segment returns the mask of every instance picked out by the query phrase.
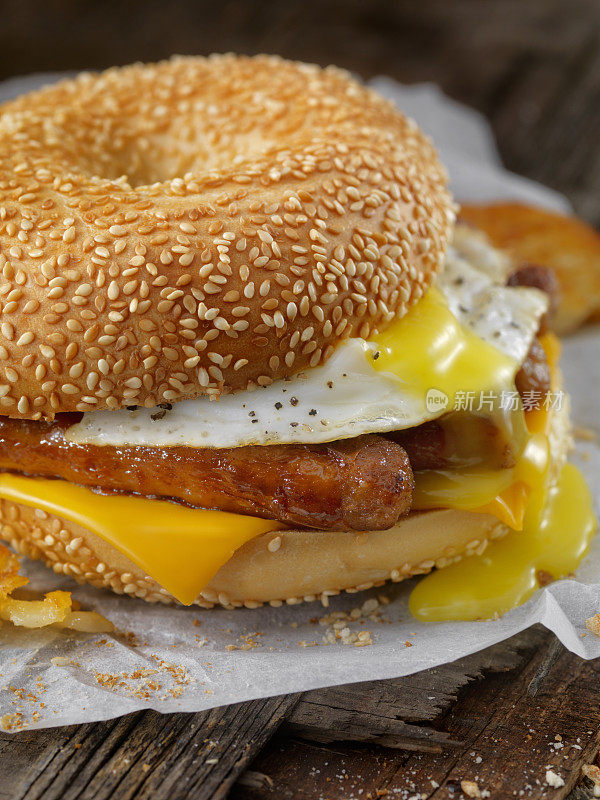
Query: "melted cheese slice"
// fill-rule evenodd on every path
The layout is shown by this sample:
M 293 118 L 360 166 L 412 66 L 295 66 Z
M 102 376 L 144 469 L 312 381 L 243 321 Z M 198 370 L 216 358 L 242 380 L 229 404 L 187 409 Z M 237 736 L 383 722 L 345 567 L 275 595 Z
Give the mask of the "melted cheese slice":
M 247 516 L 218 511 L 192 509 L 172 502 L 120 495 L 99 495 L 88 489 L 60 480 L 49 480 L 4 473 L 0 477 L 0 498 L 36 508 L 78 524 L 96 534 L 128 557 L 183 604 L 191 604 L 220 568 L 245 542 L 263 533 L 284 528 L 280 523 Z

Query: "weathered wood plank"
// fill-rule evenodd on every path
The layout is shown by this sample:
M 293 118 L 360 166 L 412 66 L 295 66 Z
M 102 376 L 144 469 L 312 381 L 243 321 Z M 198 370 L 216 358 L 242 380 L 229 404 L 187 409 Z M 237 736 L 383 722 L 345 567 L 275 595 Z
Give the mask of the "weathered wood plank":
M 200 713 L 163 715 L 148 711 L 101 723 L 42 731 L 0 736 L 0 800 L 130 800 L 183 800 L 192 796 L 197 800 L 225 798 L 230 787 L 249 762 L 272 735 L 298 700 L 297 694 L 244 703 Z
M 320 796 L 333 800 L 382 795 L 405 797 L 421 793 L 436 800 L 449 800 L 460 797 L 460 781 L 474 780 L 494 798 L 508 798 L 521 792 L 533 799 L 549 796 L 562 800 L 581 779 L 581 766 L 594 760 L 600 741 L 600 707 L 598 703 L 599 663 L 580 661 L 564 650 L 548 671 L 535 696 L 530 693 L 529 686 L 554 647 L 549 636 L 542 645 L 524 654 L 525 666 L 487 676 L 486 680 L 465 685 L 455 704 L 435 723 L 434 729 L 464 743 L 459 747 L 444 747 L 441 753 L 411 753 L 338 743 L 327 745 L 277 737 L 252 764 L 251 769 L 270 778 L 269 789 L 235 786 L 231 800 L 262 800 L 274 796 L 305 800 Z M 552 789 L 544 782 L 548 767 L 565 780 L 564 787 Z M 301 776 L 302 764 L 311 763 L 310 774 Z
M 400 678 L 374 682 L 358 683 L 310 691 L 304 694 L 287 721 L 305 724 L 308 716 L 316 721 L 320 713 L 319 725 L 322 726 L 329 709 L 360 714 L 366 718 L 371 717 L 375 726 L 380 718 L 391 720 L 401 719 L 406 722 L 435 721 L 456 699 L 459 691 L 470 682 L 478 680 L 486 674 L 511 670 L 522 664 L 526 657 L 550 640 L 552 636 L 540 626 L 536 626 L 506 641 L 448 664 Z M 331 725 L 332 730 L 336 730 L 338 726 Z
M 413 723 L 436 720 L 457 698 L 458 692 L 469 683 L 488 674 L 514 669 L 522 663 L 526 657 L 548 640 L 550 635 L 540 627 L 535 627 L 506 642 L 454 662 L 413 675 L 391 680 L 353 684 L 311 691 L 304 694 L 291 712 L 281 729 L 282 733 L 324 743 L 347 741 L 370 743 L 388 747 L 425 752 L 440 752 L 445 748 L 460 746 L 461 742 L 453 739 L 445 733 Z
M 301 708 L 282 727 L 282 733 L 322 743 L 342 742 L 362 742 L 392 748 L 423 752 L 442 752 L 444 748 L 458 747 L 463 743 L 452 739 L 446 734 L 438 732 L 431 728 L 409 724 L 403 721 L 352 710 L 329 707 L 324 712 L 324 707 L 307 701 L 302 703 Z

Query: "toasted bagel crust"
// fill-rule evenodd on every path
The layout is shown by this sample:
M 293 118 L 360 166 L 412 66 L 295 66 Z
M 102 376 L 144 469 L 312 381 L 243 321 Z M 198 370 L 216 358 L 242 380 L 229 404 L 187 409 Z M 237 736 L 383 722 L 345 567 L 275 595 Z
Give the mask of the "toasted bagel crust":
M 65 81 L 2 106 L 0 132 L 0 413 L 14 417 L 51 418 L 59 411 L 86 411 L 137 404 L 145 406 L 266 384 L 327 360 L 341 339 L 382 329 L 420 297 L 440 267 L 455 215 L 444 172 L 429 139 L 391 105 L 341 72 L 263 56 L 252 58 L 228 55 L 205 58 L 179 58 L 153 65 L 136 65 Z

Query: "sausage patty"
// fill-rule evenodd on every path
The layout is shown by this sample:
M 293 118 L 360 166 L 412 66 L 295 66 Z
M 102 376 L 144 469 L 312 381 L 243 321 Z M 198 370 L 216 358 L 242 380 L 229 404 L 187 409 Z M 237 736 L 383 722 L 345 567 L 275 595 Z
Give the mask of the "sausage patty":
M 539 339 L 535 338 L 521 368 L 515 376 L 515 385 L 522 399 L 524 408 L 529 409 L 534 408 L 542 404 L 551 387 L 551 374 L 545 351 Z
M 1 418 L 0 423 L 0 470 L 21 472 L 31 475 L 60 478 L 103 491 L 118 491 L 179 500 L 196 507 L 216 509 L 278 520 L 288 524 L 331 530 L 375 530 L 389 528 L 410 509 L 414 484 L 408 456 L 403 447 L 380 436 L 368 435 L 327 444 L 254 446 L 225 449 L 126 447 L 83 445 L 71 443 L 64 436 L 64 429 L 74 421 L 70 415 L 63 415 L 51 423 Z
M 507 281 L 507 286 L 520 286 L 537 288 L 542 291 L 548 296 L 549 302 L 548 312 L 541 318 L 539 333 L 545 333 L 551 327 L 560 303 L 560 286 L 555 273 L 552 269 L 539 265 L 526 263 L 521 265 L 510 274 Z

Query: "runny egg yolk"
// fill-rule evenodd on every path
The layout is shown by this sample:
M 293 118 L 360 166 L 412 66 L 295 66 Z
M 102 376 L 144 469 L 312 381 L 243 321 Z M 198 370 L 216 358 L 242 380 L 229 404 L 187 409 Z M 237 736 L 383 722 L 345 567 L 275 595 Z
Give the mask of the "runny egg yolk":
M 515 467 L 507 469 L 486 469 L 475 467 L 466 469 L 430 470 L 416 473 L 413 506 L 416 510 L 439 508 L 455 508 L 493 514 L 510 527 L 521 528 L 530 488 L 542 481 L 548 468 L 549 450 L 546 427 L 550 415 L 541 407 L 536 420 L 537 432 L 532 432 L 521 405 L 501 409 L 501 398 L 516 395 L 514 380 L 518 363 L 462 326 L 451 312 L 442 294 L 433 288 L 408 313 L 375 339 L 378 356 L 374 362 L 376 369 L 392 373 L 404 384 L 425 397 L 435 392 L 435 398 L 445 404 L 442 410 L 455 409 L 467 401 L 472 412 L 490 416 L 497 425 L 506 429 L 519 453 Z M 473 425 L 473 415 L 463 414 L 462 435 L 468 440 Z M 555 362 L 559 355 L 552 339 L 547 349 Z M 480 462 L 485 462 L 485 453 L 481 454 Z
M 525 444 L 514 466 L 508 469 L 429 470 L 416 473 L 413 506 L 416 510 L 436 508 L 459 508 L 493 515 L 513 530 L 500 540 L 494 541 L 480 554 L 467 557 L 421 579 L 411 594 L 410 607 L 413 615 L 424 621 L 481 619 L 504 613 L 524 602 L 538 586 L 571 573 L 584 557 L 597 524 L 593 510 L 593 502 L 583 476 L 575 466 L 567 463 L 551 486 L 549 481 L 550 449 L 548 436 L 551 420 L 549 412 L 542 406 L 524 413 L 521 407 L 511 412 L 513 431 L 521 430 L 525 421 Z M 458 393 L 492 391 L 496 396 L 503 391 L 513 391 L 517 365 L 490 345 L 473 335 L 456 321 L 440 295 L 434 289 L 402 319 L 377 338 L 376 343 L 381 349 L 375 368 L 391 371 L 422 393 L 435 387 L 455 405 Z M 555 380 L 560 346 L 554 335 L 548 334 L 541 339 Z M 423 352 L 431 354 L 432 358 L 423 359 Z
M 402 384 L 403 389 L 426 399 L 431 411 L 438 404 L 439 413 L 453 408 L 473 395 L 475 412 L 480 401 L 487 406 L 491 394 L 514 389 L 514 377 L 519 366 L 516 361 L 474 334 L 453 315 L 442 293 L 433 287 L 406 315 L 394 323 L 372 341 L 377 348 L 373 364 L 376 370 L 394 374 Z
M 502 538 L 491 542 L 482 554 L 467 557 L 423 578 L 412 591 L 410 598 L 410 610 L 415 617 L 423 621 L 468 620 L 489 618 L 502 614 L 523 603 L 540 585 L 568 575 L 576 569 L 586 553 L 597 525 L 590 492 L 580 471 L 573 464 L 565 464 L 557 482 L 549 488 L 542 482 L 530 495 L 521 532 L 512 531 Z

